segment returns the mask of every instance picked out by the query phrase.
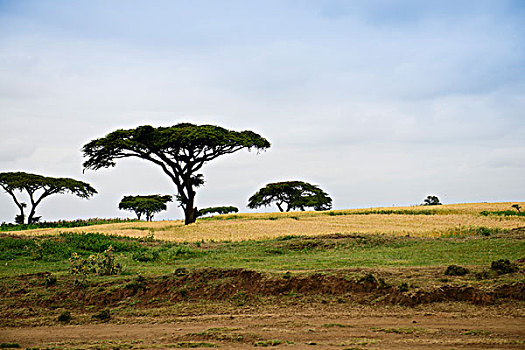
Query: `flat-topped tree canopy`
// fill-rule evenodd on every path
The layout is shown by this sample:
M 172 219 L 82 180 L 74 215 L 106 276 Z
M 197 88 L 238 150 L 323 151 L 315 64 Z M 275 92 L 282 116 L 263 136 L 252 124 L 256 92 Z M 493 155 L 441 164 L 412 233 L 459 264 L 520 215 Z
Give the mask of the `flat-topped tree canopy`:
M 0 174 L 0 185 L 13 199 L 20 211 L 20 215 L 16 219 L 19 223 L 24 223 L 25 216 L 24 209 L 28 205 L 15 196 L 16 191 L 27 192 L 31 206 L 30 212 L 26 223 L 30 224 L 37 221 L 35 217 L 36 208 L 43 199 L 53 194 L 59 194 L 68 192 L 82 198 L 88 198 L 97 193 L 95 189 L 88 184 L 84 182 L 69 178 L 60 178 L 48 177 L 41 175 L 22 172 L 5 172 Z
M 87 159 L 83 164 L 84 168 L 94 170 L 115 166 L 117 159 L 133 157 L 144 159 L 152 162 L 160 166 L 165 174 L 169 176 L 177 188 L 177 199 L 184 210 L 186 224 L 194 222 L 196 218 L 197 210 L 194 206 L 195 196 L 195 189 L 204 183 L 202 174 L 197 173 L 205 163 L 222 155 L 233 153 L 243 149 L 249 149 L 263 150 L 270 147 L 270 143 L 264 138 L 252 131 L 243 131 L 239 132 L 212 125 L 196 125 L 189 123 L 181 123 L 170 127 L 153 127 L 148 125 L 126 130 L 120 129 L 110 133 L 104 137 L 91 141 L 82 147 L 83 154 Z
M 332 205 L 332 199 L 320 188 L 316 185 L 301 181 L 285 181 L 281 182 L 271 183 L 260 189 L 253 195 L 249 198 L 248 207 L 254 209 L 263 206 L 268 206 L 275 203 L 281 212 L 296 209 L 304 211 L 306 207 L 311 207 L 318 211 L 331 209 Z
M 124 196 L 119 205 L 119 209 L 125 210 L 134 211 L 137 216 L 138 220 L 140 220 L 142 215 L 145 215 L 147 221 L 151 221 L 154 215 L 159 212 L 167 209 L 166 203 L 172 201 L 172 196 L 168 195 L 161 195 L 158 194 L 154 195 L 150 195 Z

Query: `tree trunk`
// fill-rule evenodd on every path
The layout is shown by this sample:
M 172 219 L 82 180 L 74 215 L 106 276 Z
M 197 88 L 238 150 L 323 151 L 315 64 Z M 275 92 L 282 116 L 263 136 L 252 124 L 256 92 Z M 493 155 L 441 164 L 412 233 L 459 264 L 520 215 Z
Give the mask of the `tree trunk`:
M 195 197 L 196 193 L 193 189 L 191 182 L 191 175 L 188 175 L 184 182 L 184 186 L 186 191 L 186 201 L 183 206 L 184 211 L 185 215 L 185 225 L 187 225 L 195 222 L 197 218 L 198 211 L 196 207 L 194 206 L 195 202 Z
M 197 208 L 189 205 L 184 209 L 185 215 L 185 225 L 187 225 L 195 222 L 197 217 Z
M 27 222 L 28 224 L 32 224 L 34 220 L 34 216 L 36 212 L 36 208 L 33 206 L 31 209 L 31 210 L 28 216 Z

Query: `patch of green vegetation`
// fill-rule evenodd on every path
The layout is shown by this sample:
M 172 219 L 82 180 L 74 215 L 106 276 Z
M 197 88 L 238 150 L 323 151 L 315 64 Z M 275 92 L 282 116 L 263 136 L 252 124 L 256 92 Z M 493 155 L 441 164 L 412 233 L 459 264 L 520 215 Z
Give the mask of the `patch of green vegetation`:
M 447 215 L 451 213 L 451 210 L 439 210 L 419 209 L 415 210 L 401 209 L 397 210 L 393 209 L 369 209 L 371 210 L 347 211 L 332 211 L 324 212 L 323 214 L 331 216 L 352 215 L 406 215 Z
M 20 344 L 16 343 L 7 343 L 3 342 L 5 343 L 0 343 L 0 348 L 6 349 L 13 348 L 19 348 L 21 347 Z
M 61 322 L 66 323 L 70 322 L 72 318 L 71 315 L 70 311 L 64 311 L 57 317 L 57 321 Z
M 273 339 L 275 340 L 270 340 L 258 341 L 254 343 L 254 346 L 257 347 L 264 347 L 273 346 L 277 346 L 286 342 L 283 342 L 285 341 Z
M 408 327 L 388 328 L 373 327 L 372 330 L 375 332 L 393 333 L 396 334 L 411 334 L 422 333 L 426 332 L 426 330 L 422 328 Z
M 322 327 L 327 328 L 337 327 L 340 328 L 353 328 L 356 326 L 351 325 L 336 323 L 330 323 L 326 324 L 323 324 Z
M 482 211 L 481 210 L 480 215 L 485 216 L 525 216 L 525 212 L 521 212 L 514 210 L 505 210 L 503 211 Z
M 470 272 L 468 269 L 461 266 L 455 265 L 449 265 L 444 273 L 444 275 L 453 276 L 463 276 L 469 273 Z
M 119 223 L 128 222 L 135 222 L 139 220 L 133 219 L 122 219 L 116 218 L 112 219 L 96 218 L 91 218 L 91 219 L 63 220 L 56 221 L 50 222 L 44 222 L 29 224 L 18 224 L 4 223 L 0 224 L 0 232 L 16 231 L 31 230 L 35 229 L 52 228 L 68 228 L 89 226 L 96 225 Z
M 512 263 L 507 259 L 500 259 L 491 263 L 491 270 L 495 271 L 498 275 L 501 275 L 516 272 L 520 269 L 518 267 L 516 264 Z
M 485 236 L 487 237 L 492 235 L 505 233 L 511 230 L 505 229 L 492 227 L 478 226 L 461 226 L 449 229 L 441 234 L 441 237 L 446 237 L 450 238 L 455 237 L 478 236 Z
M 203 244 L 150 241 L 97 234 L 65 233 L 57 236 L 23 237 L 0 235 L 0 262 L 4 265 L 0 272 L 0 276 L 11 276 L 27 273 L 50 272 L 56 274 L 67 273 L 69 268 L 68 259 L 75 253 L 83 258 L 101 253 L 111 246 L 116 257 L 126 273 L 143 275 L 173 273 L 176 269 L 214 268 L 242 268 L 260 271 L 280 272 L 293 271 L 315 271 L 323 269 L 341 269 L 357 267 L 447 266 L 451 265 L 490 266 L 491 262 L 505 258 L 511 261 L 522 257 L 525 246 L 525 241 L 515 238 L 486 236 L 425 239 L 376 235 L 336 235 L 312 237 L 292 236 L 260 241 L 220 242 Z
M 186 341 L 183 341 L 172 344 L 170 344 L 170 347 L 179 348 L 216 348 L 220 347 L 217 344 L 205 342 L 198 342 Z

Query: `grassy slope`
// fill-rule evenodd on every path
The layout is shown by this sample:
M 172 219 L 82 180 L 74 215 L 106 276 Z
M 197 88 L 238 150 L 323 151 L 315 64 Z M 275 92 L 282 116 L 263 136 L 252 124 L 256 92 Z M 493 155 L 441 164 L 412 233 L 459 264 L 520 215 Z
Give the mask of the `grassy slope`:
M 488 266 L 493 261 L 499 259 L 514 260 L 525 257 L 525 244 L 522 231 L 513 233 L 512 228 L 525 226 L 525 218 L 521 216 L 504 217 L 496 215 L 480 215 L 484 211 L 494 212 L 508 209 L 511 203 L 484 203 L 427 207 L 391 208 L 326 212 L 306 212 L 226 215 L 204 220 L 188 227 L 173 222 L 110 224 L 88 228 L 104 234 L 118 234 L 110 237 L 97 234 L 82 235 L 78 233 L 88 229 L 82 228 L 69 234 L 36 236 L 34 232 L 28 231 L 0 236 L 0 277 L 47 271 L 67 275 L 69 266 L 68 259 L 74 251 L 87 256 L 102 251 L 111 244 L 116 248 L 116 255 L 125 267 L 126 274 L 142 273 L 147 274 L 172 273 L 176 267 L 195 268 L 209 267 L 228 268 L 243 268 L 261 271 L 313 271 L 362 267 L 389 268 L 424 266 L 446 266 L 452 264 L 471 266 Z M 418 239 L 416 233 L 409 236 L 383 228 L 395 223 L 407 226 L 429 225 L 429 219 L 438 219 L 433 234 Z M 382 231 L 387 234 L 360 234 L 350 233 L 343 237 L 321 235 L 313 236 L 314 232 L 322 233 L 345 232 L 344 227 L 364 219 L 377 233 Z M 282 232 L 272 236 L 272 228 L 287 227 L 291 223 L 297 227 L 308 227 L 314 231 L 291 237 Z M 123 238 L 121 230 L 121 225 L 135 225 L 142 239 Z M 250 231 L 243 236 L 231 236 L 232 227 L 248 227 Z M 162 240 L 151 241 L 152 232 L 156 238 L 167 237 L 173 241 L 175 236 L 180 242 L 170 242 Z M 486 219 L 481 226 L 466 224 Z M 262 235 L 253 234 L 255 229 L 265 231 Z M 188 230 L 192 236 L 184 236 L 181 230 Z M 150 239 L 145 238 L 149 233 Z
M 146 222 L 123 223 L 66 229 L 59 228 L 23 231 L 25 235 L 57 234 L 61 232 L 96 232 L 134 237 L 145 237 L 152 234 L 158 239 L 179 242 L 216 241 L 235 241 L 268 239 L 290 235 L 299 235 L 314 236 L 323 234 L 348 233 L 386 234 L 399 236 L 438 237 L 445 235 L 476 235 L 484 228 L 505 230 L 525 226 L 525 216 L 506 216 L 489 214 L 511 209 L 511 203 L 479 203 L 475 204 L 461 204 L 426 207 L 421 206 L 343 210 L 324 212 L 259 213 L 251 214 L 232 214 L 200 219 L 194 224 L 186 226 L 180 221 Z M 525 203 L 520 203 L 524 208 Z
M 170 273 L 180 266 L 191 269 L 206 267 L 229 268 L 243 268 L 269 272 L 300 271 L 313 271 L 362 267 L 389 268 L 423 266 L 444 266 L 452 264 L 471 266 L 489 266 L 492 260 L 505 259 L 515 260 L 525 256 L 525 240 L 515 235 L 506 238 L 505 235 L 452 238 L 426 239 L 369 235 L 364 236 L 296 237 L 285 239 L 279 238 L 271 240 L 196 244 L 192 243 L 180 244 L 157 241 L 152 243 L 138 240 L 129 240 L 123 246 L 121 238 L 90 234 L 86 236 L 75 234 L 56 237 L 15 239 L 8 237 L 0 237 L 0 263 L 4 265 L 0 272 L 4 276 L 47 271 L 66 274 L 69 266 L 68 258 L 73 251 L 87 256 L 101 251 L 110 244 L 116 247 L 118 260 L 126 267 L 126 273 L 131 274 L 139 273 L 148 274 Z M 81 243 L 85 241 L 96 241 L 99 237 L 105 244 L 89 243 Z

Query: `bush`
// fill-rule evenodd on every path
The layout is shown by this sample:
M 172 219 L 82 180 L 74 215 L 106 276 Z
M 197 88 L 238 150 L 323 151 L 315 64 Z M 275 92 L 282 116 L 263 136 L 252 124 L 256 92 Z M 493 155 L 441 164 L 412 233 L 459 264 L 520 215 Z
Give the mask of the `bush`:
M 501 260 L 493 261 L 491 264 L 491 270 L 495 271 L 498 275 L 506 274 L 516 272 L 520 269 L 518 267 L 516 264 L 512 263 L 507 259 L 499 259 Z
M 109 309 L 105 309 L 99 312 L 99 313 L 92 316 L 93 319 L 97 319 L 103 321 L 108 321 L 111 317 L 110 311 Z
M 76 253 L 73 253 L 69 260 L 70 264 L 70 273 L 76 276 L 75 284 L 84 285 L 87 277 L 89 274 L 110 275 L 119 274 L 122 270 L 121 266 L 115 259 L 112 246 L 110 245 L 104 252 L 89 256 L 88 258 L 84 258 Z
M 44 283 L 46 287 L 48 287 L 56 284 L 57 280 L 56 276 L 52 274 L 50 274 L 45 277 L 45 281 Z
M 68 311 L 64 311 L 58 316 L 57 321 L 67 323 L 71 321 L 71 313 Z
M 377 283 L 377 280 L 373 274 L 369 273 L 368 272 L 365 276 L 361 277 L 358 281 L 360 283 L 364 283 L 366 282 L 374 284 Z
M 133 252 L 132 258 L 133 260 L 141 262 L 149 262 L 156 261 L 159 257 L 159 253 L 158 251 L 148 250 L 144 250 L 138 251 L 134 253 Z
M 399 287 L 398 290 L 401 292 L 407 292 L 409 289 L 408 283 L 406 282 L 402 282 Z
M 66 245 L 62 242 L 57 241 L 53 239 L 47 239 L 45 240 L 35 240 L 34 244 L 30 250 L 31 259 L 36 261 L 40 260 L 55 261 L 66 259 L 71 255 L 71 249 Z
M 449 265 L 444 273 L 444 275 L 453 276 L 463 276 L 469 273 L 470 271 L 466 268 L 456 265 Z

